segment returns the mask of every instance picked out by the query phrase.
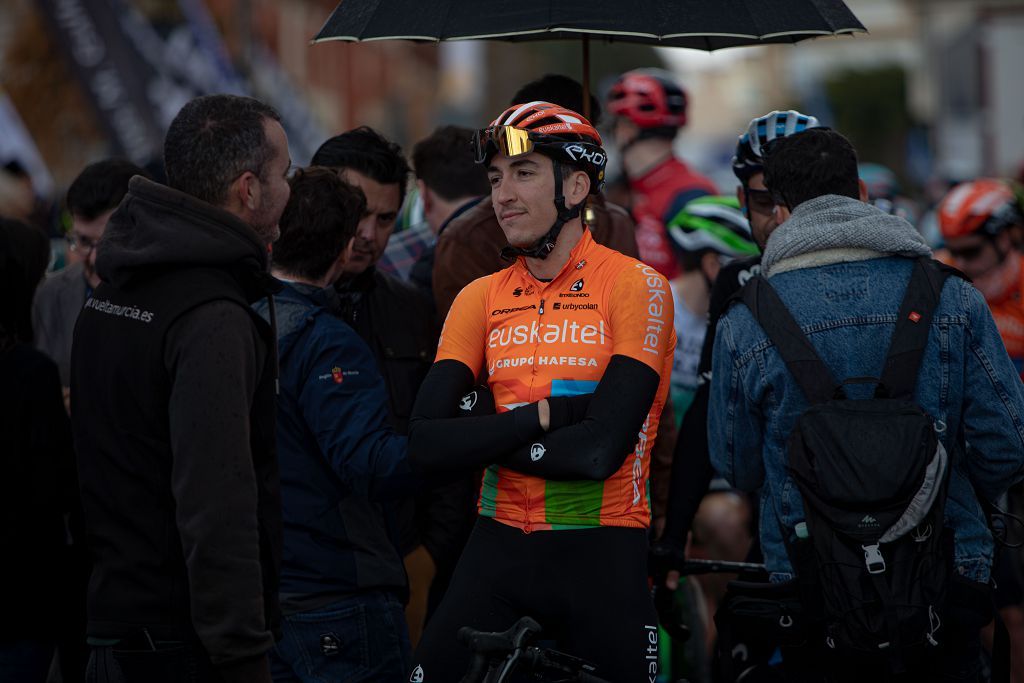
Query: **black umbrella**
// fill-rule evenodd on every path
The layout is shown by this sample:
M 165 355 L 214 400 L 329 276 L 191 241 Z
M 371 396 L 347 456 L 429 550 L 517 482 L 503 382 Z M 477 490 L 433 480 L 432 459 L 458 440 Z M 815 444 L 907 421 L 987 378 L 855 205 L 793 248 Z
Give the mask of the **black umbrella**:
M 430 42 L 446 40 L 487 39 L 518 41 L 559 38 L 583 40 L 583 88 L 589 89 L 589 36 L 614 41 L 713 50 L 729 47 L 775 43 L 793 43 L 818 36 L 867 32 L 842 0 L 403 0 L 341 0 L 313 41 L 341 40 L 351 42 L 396 39 Z

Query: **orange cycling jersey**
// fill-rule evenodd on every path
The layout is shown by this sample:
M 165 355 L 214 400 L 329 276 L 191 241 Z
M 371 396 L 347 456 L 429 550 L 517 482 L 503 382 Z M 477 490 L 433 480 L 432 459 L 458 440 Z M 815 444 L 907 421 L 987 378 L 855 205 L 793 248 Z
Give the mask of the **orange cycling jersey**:
M 988 302 L 992 315 L 1008 353 L 1022 379 L 1024 379 L 1024 257 L 1015 254 L 1007 258 L 1018 258 L 1013 269 L 1009 271 L 1014 277 L 1014 281 L 1008 284 L 1004 293 Z
M 600 526 L 647 527 L 651 521 L 648 484 L 650 455 L 668 389 L 675 341 L 672 298 L 666 279 L 653 268 L 600 245 L 585 231 L 558 276 L 546 283 L 532 276 L 521 257 L 513 266 L 470 283 L 456 298 L 445 323 L 436 360 L 454 359 L 463 363 L 478 377 L 484 369 L 499 413 L 548 397 L 593 392 L 613 355 L 624 355 L 646 364 L 661 376 L 657 392 L 633 451 L 614 475 L 604 481 L 549 481 L 496 465 L 486 468 L 478 507 L 481 515 L 526 531 Z

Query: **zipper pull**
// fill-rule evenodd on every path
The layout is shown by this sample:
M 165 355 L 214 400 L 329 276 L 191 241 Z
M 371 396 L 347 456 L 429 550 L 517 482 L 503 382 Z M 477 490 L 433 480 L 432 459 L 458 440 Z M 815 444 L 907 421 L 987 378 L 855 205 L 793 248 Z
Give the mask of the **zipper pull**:
M 544 306 L 545 300 L 541 298 L 538 313 L 538 315 L 543 315 L 544 313 Z

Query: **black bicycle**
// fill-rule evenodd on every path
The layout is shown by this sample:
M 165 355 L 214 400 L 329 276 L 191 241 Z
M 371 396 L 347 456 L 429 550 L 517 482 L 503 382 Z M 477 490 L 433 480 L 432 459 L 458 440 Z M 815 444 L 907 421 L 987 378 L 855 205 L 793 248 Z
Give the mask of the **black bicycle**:
M 509 629 L 503 632 L 486 632 L 464 627 L 459 630 L 458 638 L 473 654 L 469 671 L 463 678 L 461 683 L 503 683 L 512 681 L 511 674 L 516 673 L 518 680 L 526 679 L 551 683 L 611 683 L 593 674 L 597 667 L 582 659 L 551 649 L 531 644 L 541 632 L 541 626 L 531 617 L 522 617 Z
M 464 627 L 459 630 L 458 639 L 472 651 L 471 667 L 460 683 L 509 683 L 514 680 L 531 680 L 552 683 L 611 683 L 595 674 L 597 667 L 583 659 L 552 649 L 533 644 L 542 631 L 540 624 L 530 617 L 523 617 L 505 632 L 486 632 Z M 691 575 L 715 573 L 764 574 L 764 566 L 759 564 L 700 559 L 683 561 L 676 566 L 682 575 Z M 677 621 L 676 628 L 666 628 L 684 638 L 688 636 L 685 626 Z M 656 604 L 667 592 L 655 590 L 654 596 Z

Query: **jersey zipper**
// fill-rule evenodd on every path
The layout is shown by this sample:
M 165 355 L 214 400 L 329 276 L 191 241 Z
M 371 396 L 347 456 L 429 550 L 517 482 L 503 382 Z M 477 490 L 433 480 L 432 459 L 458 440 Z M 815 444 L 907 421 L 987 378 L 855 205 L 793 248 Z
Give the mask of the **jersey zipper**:
M 544 313 L 544 309 L 545 299 L 541 298 L 538 311 L 538 315 L 543 315 Z

